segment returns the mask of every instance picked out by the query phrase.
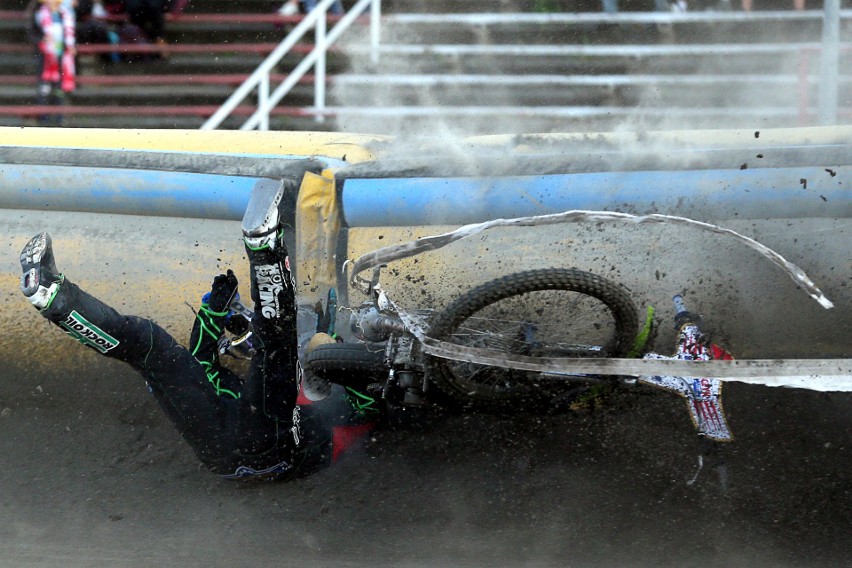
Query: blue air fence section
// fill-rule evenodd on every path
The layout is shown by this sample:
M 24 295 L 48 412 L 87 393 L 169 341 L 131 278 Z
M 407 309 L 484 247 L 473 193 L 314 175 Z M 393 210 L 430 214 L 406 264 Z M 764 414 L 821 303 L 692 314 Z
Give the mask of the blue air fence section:
M 241 220 L 254 184 L 261 180 L 301 177 L 305 171 L 319 171 L 324 167 L 341 163 L 333 159 L 316 160 L 302 156 L 268 156 L 216 154 L 195 152 L 180 152 L 0 146 L 0 207 L 11 209 L 29 209 L 229 220 Z
M 576 209 L 616 211 L 635 214 L 655 213 L 677 215 L 702 220 L 829 217 L 846 218 L 852 216 L 852 187 L 837 171 L 820 167 L 732 170 L 654 171 L 567 174 L 532 176 L 510 176 L 495 178 L 414 178 L 346 179 L 342 193 L 342 206 L 347 226 L 409 226 L 438 224 L 455 225 L 496 219 L 553 213 Z
M 179 172 L 63 166 L 4 165 L 0 166 L 0 207 L 11 209 L 33 209 L 53 211 L 71 211 L 230 220 L 241 220 L 256 178 Z
M 487 177 L 396 178 L 348 178 L 342 184 L 342 210 L 348 227 L 379 226 L 458 225 L 492 219 L 561 212 L 574 209 L 619 211 L 633 214 L 658 213 L 678 215 L 701 220 L 792 218 L 823 217 L 852 218 L 852 192 L 844 172 L 821 167 L 798 167 L 730 170 L 647 171 Z M 254 184 L 261 177 L 149 170 L 65 166 L 18 165 L 1 164 L 0 169 L 0 208 L 28 209 L 240 220 Z

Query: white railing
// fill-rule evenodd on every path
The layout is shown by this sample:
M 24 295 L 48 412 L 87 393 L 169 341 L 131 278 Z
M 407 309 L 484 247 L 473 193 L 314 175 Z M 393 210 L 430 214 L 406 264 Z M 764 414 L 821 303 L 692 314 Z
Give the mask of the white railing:
M 267 57 L 252 74 L 202 126 L 201 130 L 211 130 L 220 126 L 253 90 L 257 89 L 257 110 L 241 125 L 240 130 L 269 130 L 269 114 L 313 66 L 315 74 L 314 109 L 318 121 L 322 121 L 325 115 L 326 87 L 326 56 L 328 48 L 370 7 L 370 41 L 373 61 L 378 61 L 379 33 L 379 23 L 381 16 L 381 0 L 359 0 L 336 24 L 331 30 L 327 31 L 327 20 L 328 10 L 336 0 L 322 0 Z M 270 92 L 270 75 L 276 66 L 311 29 L 315 29 L 315 46 L 287 76 L 275 90 Z

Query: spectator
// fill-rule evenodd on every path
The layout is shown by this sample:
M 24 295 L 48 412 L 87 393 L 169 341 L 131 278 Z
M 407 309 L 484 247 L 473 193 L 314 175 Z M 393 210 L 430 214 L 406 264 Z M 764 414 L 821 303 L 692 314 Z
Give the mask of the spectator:
M 278 9 L 278 14 L 284 16 L 292 16 L 298 14 L 300 11 L 299 3 L 298 0 L 288 0 Z
M 278 11 L 279 15 L 290 16 L 300 12 L 304 14 L 310 13 L 318 4 L 320 0 L 287 0 Z M 328 9 L 328 14 L 339 15 L 344 15 L 344 9 L 340 0 L 336 0 Z
M 127 39 L 126 43 L 144 43 L 139 36 L 138 31 L 141 31 L 148 40 L 163 47 L 158 56 L 167 57 L 166 42 L 164 36 L 164 25 L 167 15 L 171 16 L 183 12 L 190 0 L 124 0 L 123 4 L 127 14 L 129 22 L 121 30 L 122 37 Z M 113 7 L 118 3 L 112 1 Z
M 654 9 L 659 12 L 678 11 L 686 11 L 686 1 L 682 0 L 670 2 L 669 0 L 654 0 Z M 604 13 L 611 14 L 613 15 L 619 13 L 618 0 L 601 0 L 602 9 Z
M 167 0 L 126 0 L 125 4 L 129 21 L 142 29 L 151 41 L 161 44 L 166 43 L 163 36 L 164 24 L 164 15 L 168 8 Z
M 110 23 L 106 20 L 108 13 L 100 0 L 79 0 L 76 12 L 77 16 L 76 37 L 78 44 L 118 44 L 120 40 L 118 33 Z M 118 52 L 100 54 L 101 60 L 108 62 L 117 62 L 122 58 Z
M 753 0 L 742 0 L 741 5 L 743 11 L 749 12 L 753 10 Z M 799 11 L 805 9 L 806 4 L 805 0 L 793 0 L 793 9 Z
M 329 7 L 328 12 L 329 14 L 338 15 L 343 15 L 344 11 L 341 0 L 335 0 L 335 2 Z M 302 8 L 304 13 L 309 13 L 314 10 L 319 2 L 319 0 L 301 0 Z
M 182 14 L 184 10 L 187 6 L 191 0 L 167 0 L 167 16 L 169 15 L 173 16 Z
M 77 11 L 77 44 L 145 45 L 152 43 L 144 30 L 136 24 L 128 22 L 123 22 L 116 24 L 110 22 L 110 16 L 123 14 L 125 9 L 124 2 L 117 2 L 113 0 L 79 0 Z M 121 61 L 136 62 L 142 62 L 160 58 L 162 53 L 124 52 L 117 48 L 115 52 L 103 53 L 99 57 L 105 62 L 117 62 Z M 187 5 L 187 0 L 175 0 L 168 5 L 173 9 L 182 10 Z
M 74 91 L 76 86 L 75 56 L 76 52 L 76 24 L 73 10 L 65 7 L 62 0 L 40 0 L 40 6 L 34 13 L 35 32 L 38 36 L 38 53 L 41 65 L 38 86 L 37 103 L 41 105 L 60 105 L 64 103 L 65 95 Z M 52 121 L 45 117 L 40 118 L 42 122 L 61 123 L 61 115 L 55 114 Z
M 126 12 L 125 0 L 95 0 L 97 4 L 101 5 L 105 13 L 103 16 L 97 16 L 100 17 L 107 17 L 108 15 L 123 14 Z

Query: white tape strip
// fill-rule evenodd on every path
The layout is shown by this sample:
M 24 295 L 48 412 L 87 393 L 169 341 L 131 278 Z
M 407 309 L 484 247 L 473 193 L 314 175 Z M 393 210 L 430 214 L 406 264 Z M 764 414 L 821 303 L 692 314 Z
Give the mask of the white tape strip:
M 580 373 L 607 376 L 633 376 L 666 375 L 683 377 L 714 378 L 727 382 L 739 382 L 777 387 L 781 386 L 823 391 L 852 392 L 852 359 L 753 359 L 692 361 L 677 359 L 578 358 L 541 358 L 510 354 L 500 351 L 461 346 L 428 337 L 419 318 L 411 315 L 383 295 L 397 313 L 411 333 L 420 340 L 426 353 L 438 357 L 480 364 L 547 373 L 561 374 Z
M 426 352 L 434 356 L 480 364 L 551 373 L 584 373 L 600 375 L 666 375 L 683 377 L 714 378 L 727 382 L 733 382 L 802 388 L 821 391 L 835 391 L 852 392 L 852 359 L 778 359 L 766 360 L 754 359 L 701 361 L 603 358 L 558 358 L 546 359 L 512 355 L 494 351 L 458 346 L 424 336 L 422 340 Z
M 815 300 L 826 309 L 832 308 L 833 304 L 816 286 L 803 270 L 771 249 L 752 239 L 736 232 L 719 226 L 682 217 L 656 214 L 638 216 L 619 212 L 571 210 L 562 213 L 506 219 L 498 219 L 482 223 L 466 225 L 447 233 L 424 237 L 408 242 L 377 249 L 361 256 L 352 263 L 351 283 L 368 294 L 370 283 L 359 276 L 361 272 L 382 264 L 441 248 L 453 242 L 495 227 L 522 226 L 534 226 L 576 222 L 599 222 L 664 223 L 688 226 L 732 237 L 761 254 L 783 270 Z M 344 268 L 350 263 L 346 262 Z

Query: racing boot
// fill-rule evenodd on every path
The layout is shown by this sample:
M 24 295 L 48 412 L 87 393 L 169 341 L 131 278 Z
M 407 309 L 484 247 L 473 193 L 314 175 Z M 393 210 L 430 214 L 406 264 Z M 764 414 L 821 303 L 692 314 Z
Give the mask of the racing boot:
M 22 292 L 36 308 L 43 310 L 49 306 L 64 281 L 64 276 L 57 271 L 54 261 L 51 236 L 46 232 L 41 232 L 33 237 L 23 248 L 20 255 L 20 261 L 23 272 L 20 282 L 20 287 Z
M 279 182 L 271 180 L 260 180 L 254 187 L 242 221 L 242 228 L 246 249 L 250 252 L 272 251 L 283 245 L 283 230 L 281 221 L 284 216 L 280 209 L 284 206 L 284 193 L 288 190 L 295 191 L 285 179 Z
M 263 180 L 255 185 L 242 222 L 242 228 L 247 255 L 251 266 L 251 297 L 255 305 L 255 311 L 265 320 L 275 320 L 281 318 L 295 318 L 295 290 L 288 253 L 284 238 L 282 202 L 286 191 L 295 191 L 290 181 L 274 182 L 270 180 Z
M 250 263 L 251 295 L 254 305 L 252 324 L 257 342 L 252 364 L 263 370 L 260 381 L 247 381 L 244 389 L 246 400 L 269 416 L 286 423 L 292 422 L 298 389 L 299 366 L 298 362 L 295 289 L 284 234 L 282 220 L 287 218 L 284 208 L 294 206 L 283 202 L 288 195 L 284 193 L 296 191 L 295 182 L 286 180 L 279 182 L 264 179 L 255 185 L 242 222 L 245 249 Z

